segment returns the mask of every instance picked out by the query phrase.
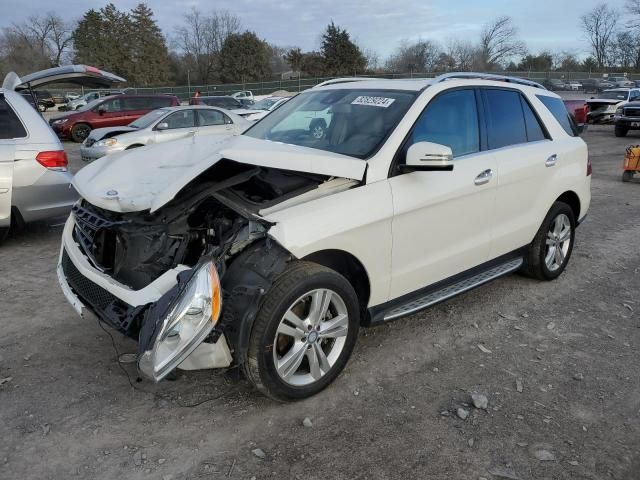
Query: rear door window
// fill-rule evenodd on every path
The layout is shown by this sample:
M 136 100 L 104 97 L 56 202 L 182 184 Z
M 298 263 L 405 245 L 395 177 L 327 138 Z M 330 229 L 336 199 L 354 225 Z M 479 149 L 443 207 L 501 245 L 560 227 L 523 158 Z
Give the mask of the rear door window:
M 232 123 L 230 119 L 225 115 L 221 112 L 216 110 L 206 110 L 198 110 L 199 122 L 199 126 L 214 126 L 228 124 Z
M 573 136 L 578 136 L 578 130 L 575 123 L 569 114 L 563 101 L 559 98 L 542 95 L 537 95 L 537 97 L 545 106 L 563 128 L 568 135 Z
M 0 98 L 0 140 L 7 139 L 22 138 L 27 136 L 26 130 L 17 116 L 11 107 L 4 98 Z
M 151 109 L 166 107 L 172 106 L 172 97 L 166 96 L 168 97 L 150 97 L 146 99 L 147 101 L 148 108 Z
M 548 139 L 548 137 L 544 128 L 528 102 L 522 95 L 520 95 L 521 103 L 525 120 L 527 139 L 530 142 L 538 141 Z
M 488 145 L 489 149 L 495 149 L 527 142 L 527 131 L 519 91 L 496 89 L 483 89 L 486 113 L 488 136 Z

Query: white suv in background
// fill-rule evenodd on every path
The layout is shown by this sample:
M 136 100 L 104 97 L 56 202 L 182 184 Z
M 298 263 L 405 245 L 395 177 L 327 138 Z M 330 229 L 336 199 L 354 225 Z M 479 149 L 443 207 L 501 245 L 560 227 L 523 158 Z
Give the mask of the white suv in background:
M 241 364 L 248 379 L 262 392 L 281 401 L 307 397 L 329 385 L 343 369 L 355 345 L 359 328 L 406 316 L 503 275 L 519 270 L 539 280 L 555 280 L 570 260 L 577 225 L 585 218 L 590 202 L 590 166 L 586 147 L 559 96 L 530 81 L 478 74 L 451 74 L 432 79 L 335 82 L 300 93 L 237 137 L 221 139 L 198 137 L 113 155 L 83 168 L 73 182 L 81 196 L 64 230 L 58 272 L 64 294 L 81 315 L 87 308 L 115 329 L 139 342 L 138 368 L 150 379 L 161 380 L 178 365 L 181 369 L 220 368 Z M 325 112 L 326 128 L 321 136 L 312 130 L 306 112 Z

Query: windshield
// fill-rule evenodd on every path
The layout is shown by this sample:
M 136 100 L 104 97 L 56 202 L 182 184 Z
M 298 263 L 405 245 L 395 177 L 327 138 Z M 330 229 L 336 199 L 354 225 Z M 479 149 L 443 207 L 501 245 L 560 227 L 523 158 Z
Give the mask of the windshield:
M 154 122 L 158 120 L 163 116 L 168 113 L 168 110 L 162 109 L 158 109 L 150 112 L 146 114 L 129 124 L 129 128 L 130 127 L 138 129 L 143 129 L 151 126 Z
M 628 95 L 628 91 L 614 90 L 610 90 L 612 91 L 608 91 L 602 92 L 602 94 L 598 96 L 600 97 L 598 98 L 602 99 L 626 100 Z
M 373 154 L 397 125 L 417 96 L 415 92 L 389 90 L 342 89 L 309 91 L 292 98 L 249 129 L 243 134 L 251 137 L 318 149 L 365 159 Z
M 271 98 L 266 98 L 259 101 L 255 103 L 252 107 L 253 109 L 262 110 L 270 110 L 275 104 L 281 100 L 282 99 L 278 97 L 275 97 Z

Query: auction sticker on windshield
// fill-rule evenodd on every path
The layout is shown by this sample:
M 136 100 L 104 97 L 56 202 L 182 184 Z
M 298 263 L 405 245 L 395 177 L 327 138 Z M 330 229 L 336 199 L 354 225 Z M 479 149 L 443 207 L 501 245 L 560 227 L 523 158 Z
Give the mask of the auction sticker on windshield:
M 380 107 L 387 108 L 396 100 L 392 98 L 371 96 L 359 96 L 350 103 L 353 105 L 363 105 Z

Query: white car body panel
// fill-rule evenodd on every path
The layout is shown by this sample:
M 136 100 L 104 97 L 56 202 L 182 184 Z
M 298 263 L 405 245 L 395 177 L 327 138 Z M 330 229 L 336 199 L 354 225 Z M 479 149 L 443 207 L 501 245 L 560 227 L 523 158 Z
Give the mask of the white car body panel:
M 364 265 L 371 281 L 370 305 L 382 303 L 389 299 L 392 239 L 391 231 L 393 212 L 393 204 L 389 182 L 384 181 L 369 184 L 324 197 L 267 215 L 265 219 L 275 223 L 268 234 L 297 257 L 301 258 L 318 251 L 335 249 L 349 252 Z

